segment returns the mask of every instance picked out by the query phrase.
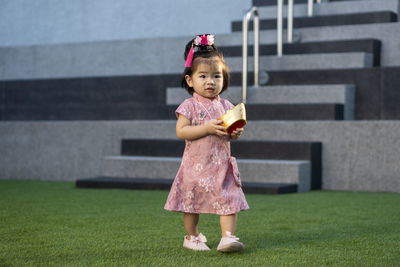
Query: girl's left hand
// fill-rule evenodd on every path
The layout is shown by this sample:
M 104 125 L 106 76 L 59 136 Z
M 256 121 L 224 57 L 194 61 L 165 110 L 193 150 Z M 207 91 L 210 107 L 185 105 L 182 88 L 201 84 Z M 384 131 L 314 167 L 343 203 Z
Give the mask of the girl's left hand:
M 244 130 L 243 128 L 238 128 L 232 132 L 230 136 L 231 136 L 231 139 L 235 140 L 239 139 L 242 134 Z

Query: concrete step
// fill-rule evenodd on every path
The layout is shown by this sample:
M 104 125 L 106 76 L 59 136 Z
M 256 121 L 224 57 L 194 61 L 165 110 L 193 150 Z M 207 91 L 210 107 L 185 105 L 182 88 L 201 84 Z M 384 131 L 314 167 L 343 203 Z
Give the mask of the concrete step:
M 354 119 L 354 99 L 355 89 L 354 85 L 345 85 L 335 84 L 333 85 L 299 85 L 265 86 L 257 88 L 249 87 L 247 94 L 247 104 L 344 104 L 344 120 L 350 120 Z M 181 88 L 167 88 L 167 105 L 178 105 L 184 101 L 189 96 L 186 91 Z M 230 86 L 228 90 L 221 95 L 235 104 L 242 102 L 242 91 L 241 87 L 235 86 Z
M 269 85 L 273 86 L 288 85 L 306 85 L 311 83 L 316 84 L 331 84 L 335 83 L 342 84 L 354 84 L 356 89 L 355 92 L 354 117 L 356 120 L 361 119 L 368 119 L 372 120 L 377 119 L 382 119 L 381 115 L 383 115 L 379 100 L 380 98 L 380 93 L 383 88 L 382 86 L 391 86 L 396 84 L 395 79 L 391 79 L 392 84 L 382 84 L 382 77 L 386 80 L 390 76 L 381 76 L 382 71 L 390 75 L 389 69 L 387 70 L 376 68 L 370 68 L 368 69 L 338 70 L 320 71 L 316 70 L 310 71 L 272 71 L 268 72 L 269 78 Z M 237 80 L 236 83 L 240 83 L 241 78 L 240 74 L 236 77 L 231 80 Z
M 270 141 L 266 140 L 260 141 L 240 141 L 231 142 L 231 154 L 239 159 L 254 159 L 277 160 L 305 160 L 311 162 L 311 189 L 320 189 L 322 184 L 322 170 L 321 166 L 322 148 L 322 144 L 318 142 L 292 141 Z M 141 139 L 123 139 L 121 143 L 121 156 L 146 156 L 169 157 L 181 157 L 186 143 L 180 140 L 150 139 Z
M 325 2 L 321 4 L 314 4 L 313 8 L 313 12 L 314 16 L 329 15 L 348 14 L 361 13 L 383 11 L 390 11 L 398 14 L 399 8 L 399 0 L 368 0 L 367 4 L 364 1 L 366 0 L 354 0 L 352 1 L 333 1 Z M 259 11 L 260 18 L 277 18 L 276 1 L 272 1 L 271 6 L 264 6 L 262 5 L 258 7 Z M 307 1 L 295 0 L 294 11 L 293 10 L 294 17 L 303 17 L 308 16 L 308 8 Z M 283 10 L 284 17 L 288 16 L 287 15 L 287 6 L 285 6 Z
M 346 25 L 375 24 L 373 23 L 389 23 L 398 21 L 397 14 L 391 11 L 380 11 L 378 12 L 369 12 L 363 13 L 328 15 L 316 15 L 312 17 L 295 17 L 293 20 L 293 27 L 296 29 L 300 28 L 319 27 Z M 277 23 L 276 19 L 260 19 L 260 30 L 264 30 L 275 29 L 277 28 L 276 23 Z M 242 31 L 242 21 L 233 21 L 232 24 L 232 31 Z M 283 20 L 283 27 L 287 28 L 287 20 Z M 249 24 L 249 29 L 252 30 L 253 25 L 251 21 Z
M 394 38 L 394 36 L 400 36 L 400 22 L 394 23 L 381 23 L 377 24 L 355 25 L 331 26 L 314 28 L 316 27 L 294 29 L 301 37 L 301 43 L 312 42 L 343 41 L 347 40 L 366 39 L 372 38 L 374 39 L 378 39 L 382 42 L 381 65 L 384 66 L 400 66 L 400 53 L 398 48 L 400 44 L 400 38 Z M 240 46 L 242 42 L 241 32 L 235 32 L 229 35 L 220 35 L 218 44 L 221 46 Z M 275 44 L 277 40 L 276 29 L 272 30 L 264 30 L 260 32 L 260 44 Z M 249 32 L 249 43 L 252 44 L 253 34 Z M 286 31 L 284 31 L 284 36 L 286 36 Z M 283 53 L 285 56 L 285 49 Z
M 298 184 L 298 192 L 305 192 L 311 189 L 311 165 L 309 161 L 285 160 L 269 160 L 247 159 L 238 159 L 239 168 L 243 182 L 276 183 L 293 183 Z M 181 163 L 181 158 L 175 157 L 156 157 L 134 156 L 109 156 L 104 158 L 102 165 L 102 176 L 126 178 L 136 178 L 173 179 L 177 172 Z
M 166 106 L 166 88 L 180 84 L 181 75 L 159 75 L 139 76 L 95 77 L 84 78 L 17 81 L 0 81 L 0 99 L 4 104 L 0 110 L 1 120 L 111 120 L 134 119 L 141 120 L 150 119 L 154 120 L 167 119 L 176 120 L 173 107 Z M 269 79 L 268 86 L 282 86 L 341 84 L 355 84 L 355 104 L 354 119 L 359 120 L 395 120 L 400 118 L 400 107 L 396 104 L 400 98 L 399 90 L 400 83 L 398 77 L 400 67 L 318 70 L 275 71 L 268 71 Z M 107 99 L 113 99 L 113 93 L 122 94 L 127 93 L 125 99 L 131 103 L 120 105 L 114 102 L 108 103 Z M 232 72 L 230 86 L 240 86 L 242 81 L 242 75 L 238 72 Z M 65 103 L 61 100 L 71 91 L 75 91 L 71 94 L 81 94 L 80 98 L 85 100 L 78 105 L 74 105 L 74 100 L 68 96 Z M 340 109 L 340 107 L 330 107 L 327 118 L 335 120 L 334 109 Z M 251 72 L 248 77 L 250 87 L 253 82 Z M 131 92 L 135 94 L 134 98 L 129 97 Z M 99 95 L 104 96 L 101 101 L 99 101 Z M 87 91 L 92 91 L 85 97 Z M 314 113 L 321 112 L 314 109 Z M 249 106 L 249 112 L 253 109 Z M 36 95 L 36 91 L 41 93 Z M 59 104 L 50 104 L 54 102 Z
M 380 64 L 381 42 L 376 39 L 361 39 L 357 40 L 345 40 L 321 42 L 287 43 L 282 44 L 285 55 L 306 54 L 318 54 L 335 53 L 358 52 L 363 52 L 373 54 L 373 66 L 379 66 Z M 242 46 L 237 45 L 235 46 L 223 46 L 219 47 L 225 57 L 237 57 L 242 56 Z M 272 55 L 276 55 L 277 51 L 276 44 L 261 44 L 259 48 L 259 52 L 261 56 Z M 248 56 L 253 56 L 253 45 L 249 45 L 248 52 Z
M 123 189 L 146 190 L 170 190 L 173 180 L 171 179 L 162 179 L 140 178 L 129 178 L 107 177 L 98 177 L 94 178 L 78 179 L 76 182 L 76 187 L 81 188 L 90 188 L 97 189 L 101 188 L 106 189 Z M 297 192 L 297 184 L 283 183 L 265 183 L 243 182 L 242 187 L 245 194 L 276 194 L 293 193 Z
M 299 70 L 333 69 L 344 69 L 373 67 L 373 55 L 369 53 L 359 52 L 350 52 L 348 53 L 340 53 L 318 54 L 292 55 L 285 55 L 284 57 L 270 56 L 260 56 L 260 70 L 265 71 L 276 71 Z M 225 60 L 231 71 L 236 72 L 242 72 L 242 57 L 227 57 Z M 253 57 L 248 57 L 248 70 L 253 72 Z

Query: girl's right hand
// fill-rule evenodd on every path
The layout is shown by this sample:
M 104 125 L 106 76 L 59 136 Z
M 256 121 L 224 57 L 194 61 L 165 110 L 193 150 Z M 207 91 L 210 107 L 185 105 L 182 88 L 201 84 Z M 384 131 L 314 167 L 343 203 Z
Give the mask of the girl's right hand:
M 217 120 L 213 119 L 215 120 L 211 120 L 205 123 L 204 126 L 206 127 L 207 131 L 209 134 L 213 134 L 222 137 L 220 136 L 224 136 L 228 135 L 226 127 L 225 127 L 221 125 L 223 122 L 222 120 Z

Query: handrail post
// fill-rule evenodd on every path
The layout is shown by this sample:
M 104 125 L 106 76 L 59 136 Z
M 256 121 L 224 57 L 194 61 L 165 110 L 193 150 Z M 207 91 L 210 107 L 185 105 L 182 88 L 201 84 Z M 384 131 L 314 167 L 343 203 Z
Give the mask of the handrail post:
M 309 17 L 313 16 L 313 4 L 314 0 L 308 0 L 308 15 Z
M 254 87 L 259 87 L 259 15 L 257 7 L 253 7 L 244 15 L 242 25 L 242 41 L 243 39 L 242 46 L 242 102 L 246 104 L 247 90 L 247 76 L 248 54 L 247 50 L 248 46 L 248 23 L 252 15 L 254 14 L 253 30 L 254 34 L 254 42 L 253 46 L 254 50 L 253 54 L 254 62 Z
M 294 3 L 292 2 L 295 0 L 288 0 L 288 5 L 287 22 L 287 39 L 289 43 L 292 43 L 293 41 L 293 7 Z
M 308 0 L 308 16 L 311 17 L 313 16 L 313 8 L 314 0 Z M 322 0 L 317 0 L 315 1 L 319 4 L 322 4 Z
M 278 0 L 277 11 L 277 56 L 280 57 L 282 56 L 283 52 L 283 0 Z

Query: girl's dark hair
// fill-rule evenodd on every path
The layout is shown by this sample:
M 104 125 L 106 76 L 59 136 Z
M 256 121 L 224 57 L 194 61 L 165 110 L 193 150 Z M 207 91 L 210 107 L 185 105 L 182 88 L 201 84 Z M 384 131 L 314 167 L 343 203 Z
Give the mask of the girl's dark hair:
M 181 82 L 181 86 L 187 90 L 189 94 L 193 95 L 194 89 L 187 84 L 185 76 L 187 75 L 191 76 L 195 69 L 197 64 L 193 64 L 196 58 L 207 58 L 218 57 L 223 65 L 223 87 L 221 92 L 225 91 L 229 84 L 230 76 L 230 72 L 228 67 L 225 62 L 224 58 L 221 52 L 217 48 L 214 44 L 212 45 L 208 45 L 204 46 L 200 45 L 198 46 L 194 45 L 194 53 L 191 67 L 185 67 L 182 77 Z M 186 60 L 195 38 L 194 38 L 186 44 L 184 55 L 184 59 Z

